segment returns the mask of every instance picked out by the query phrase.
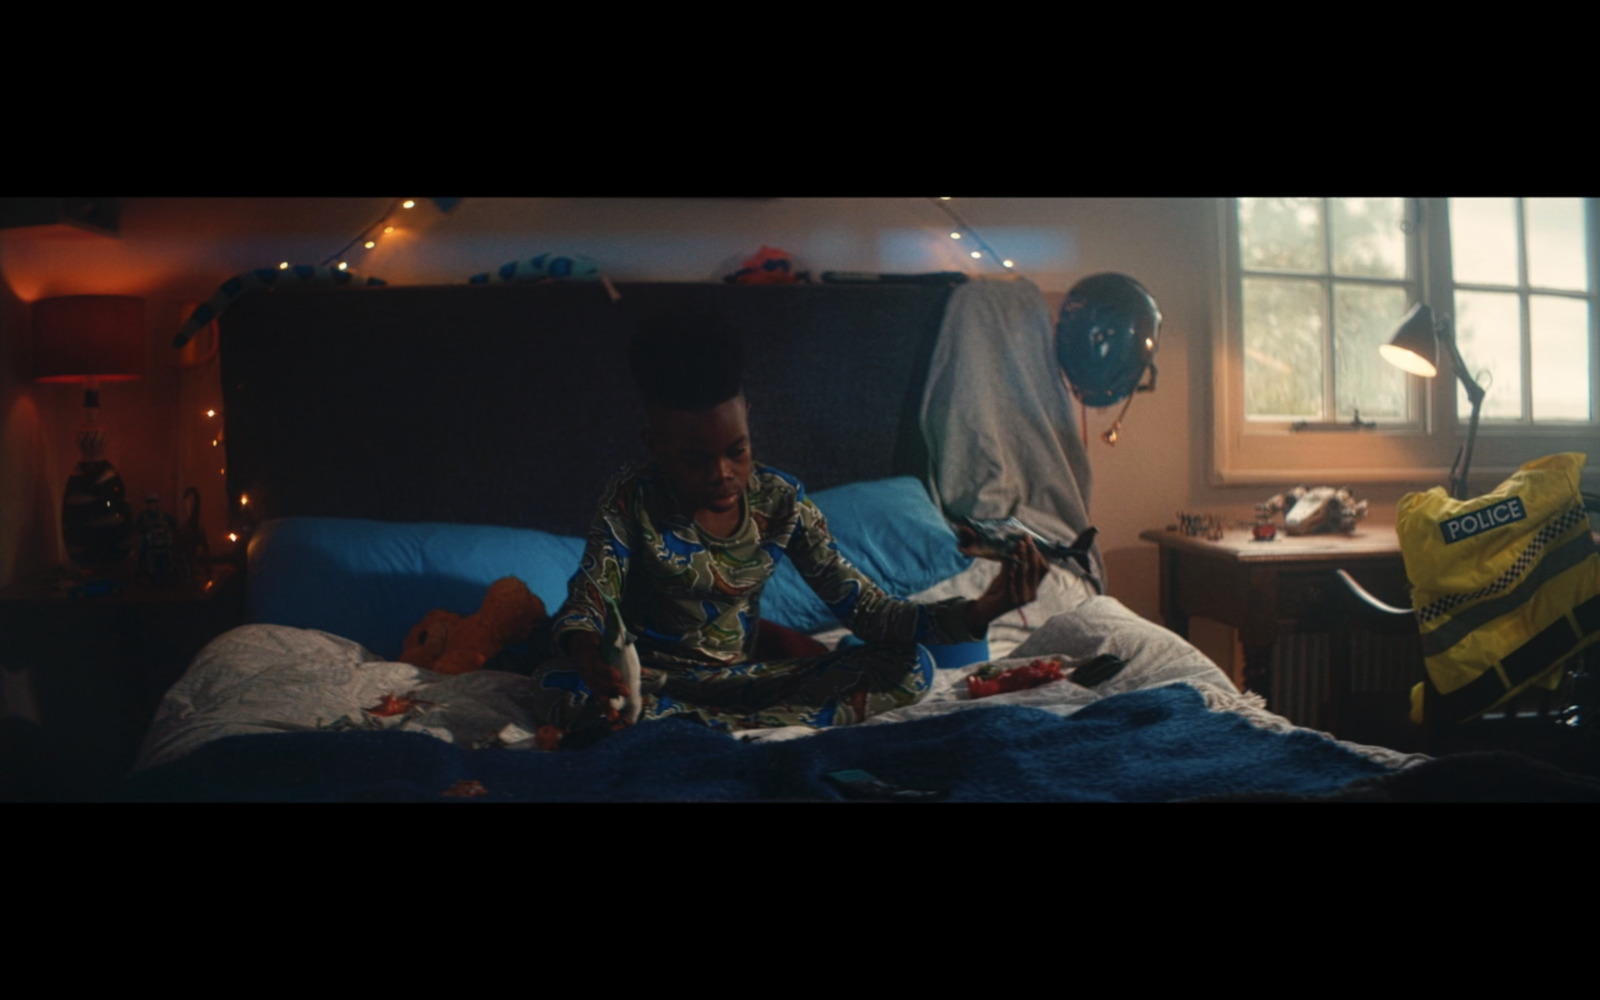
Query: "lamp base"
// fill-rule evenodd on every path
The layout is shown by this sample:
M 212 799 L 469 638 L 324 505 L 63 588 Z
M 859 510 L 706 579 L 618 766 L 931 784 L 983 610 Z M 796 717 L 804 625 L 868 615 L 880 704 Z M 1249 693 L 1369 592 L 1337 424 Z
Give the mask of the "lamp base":
M 70 558 L 83 568 L 107 568 L 127 562 L 134 549 L 132 514 L 120 476 L 107 460 L 86 459 L 78 462 L 66 485 L 62 510 L 63 540 Z

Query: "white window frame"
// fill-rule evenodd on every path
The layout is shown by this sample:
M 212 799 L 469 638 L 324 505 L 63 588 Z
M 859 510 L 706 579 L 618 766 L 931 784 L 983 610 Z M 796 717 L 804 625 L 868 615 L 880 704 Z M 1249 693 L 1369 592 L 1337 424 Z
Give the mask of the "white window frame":
M 1331 484 L 1394 483 L 1422 488 L 1445 484 L 1452 463 L 1466 435 L 1468 412 L 1456 413 L 1457 381 L 1452 372 L 1431 380 L 1412 376 L 1413 410 L 1421 419 L 1410 424 L 1382 420 L 1371 430 L 1293 430 L 1291 421 L 1248 420 L 1244 417 L 1242 279 L 1235 199 L 1217 199 L 1216 212 L 1221 284 L 1216 300 L 1212 360 L 1213 385 L 1210 483 L 1217 486 L 1281 484 L 1289 480 Z M 1481 420 L 1471 465 L 1471 490 L 1486 491 L 1527 460 L 1562 451 L 1586 452 L 1585 489 L 1600 485 L 1600 415 L 1592 412 L 1590 421 L 1531 424 Z M 1446 199 L 1412 199 L 1411 209 L 1418 231 L 1406 250 L 1419 281 L 1417 291 L 1437 315 L 1454 315 L 1454 289 Z M 1588 199 L 1591 398 L 1591 409 L 1600 411 L 1600 246 L 1600 199 Z

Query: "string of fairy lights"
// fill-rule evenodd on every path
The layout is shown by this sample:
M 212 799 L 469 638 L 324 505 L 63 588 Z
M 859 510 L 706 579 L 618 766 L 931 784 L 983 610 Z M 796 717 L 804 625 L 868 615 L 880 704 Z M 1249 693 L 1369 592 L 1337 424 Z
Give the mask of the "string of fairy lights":
M 352 250 L 371 251 L 377 248 L 381 242 L 406 230 L 405 217 L 420 204 L 417 198 L 398 198 L 392 200 L 374 222 L 360 231 L 345 244 L 321 261 L 321 266 L 333 266 L 342 271 L 350 270 Z M 225 426 L 221 419 L 221 410 L 215 405 L 208 405 L 203 411 L 206 431 L 212 448 L 221 448 L 225 442 Z M 239 496 L 239 507 L 246 523 L 250 521 L 250 499 L 247 493 Z M 224 535 L 230 543 L 237 545 L 242 537 L 238 525 Z M 432 199 L 442 211 L 447 211 L 460 199 Z M 292 264 L 285 259 L 277 265 L 279 270 L 288 270 Z M 218 464 L 218 475 L 225 477 L 227 470 L 225 464 Z M 215 357 L 214 348 L 205 361 Z M 212 336 L 217 336 L 213 327 Z
M 373 251 L 384 241 L 406 231 L 406 217 L 420 204 L 417 198 L 396 198 L 391 201 L 371 224 L 359 231 L 346 243 L 321 261 L 321 266 L 332 266 L 347 272 L 356 253 Z M 967 252 L 976 261 L 987 257 L 1006 271 L 1015 271 L 1015 262 L 997 252 L 950 203 L 953 198 L 928 198 L 953 224 L 947 236 L 952 241 L 966 241 L 975 248 Z M 216 405 L 209 405 L 203 411 L 211 448 L 221 448 L 225 442 L 225 433 L 220 411 Z M 460 199 L 431 199 L 441 211 L 449 211 Z M 239 496 L 239 506 L 248 524 L 250 500 L 246 493 Z M 230 530 L 225 536 L 230 543 L 238 544 L 242 538 L 239 530 Z M 277 265 L 279 270 L 288 270 L 292 264 L 285 259 Z M 213 350 L 197 367 L 215 357 L 215 340 Z M 218 464 L 219 475 L 226 477 L 226 464 Z
M 959 241 L 968 237 L 980 248 L 969 251 L 970 258 L 980 259 L 986 254 L 994 261 L 1006 270 L 1014 270 L 1015 264 L 1013 260 L 1001 257 L 949 203 L 953 199 L 947 197 L 930 199 L 930 201 L 952 220 L 958 227 L 949 233 L 951 240 Z

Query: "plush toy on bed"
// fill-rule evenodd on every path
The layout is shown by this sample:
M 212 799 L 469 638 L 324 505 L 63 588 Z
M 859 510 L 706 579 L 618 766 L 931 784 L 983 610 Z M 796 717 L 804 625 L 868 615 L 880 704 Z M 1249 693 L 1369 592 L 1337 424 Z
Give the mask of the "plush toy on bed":
M 431 610 L 407 635 L 399 661 L 444 674 L 461 674 L 481 669 L 488 660 L 507 647 L 528 638 L 537 625 L 548 618 L 544 603 L 517 577 L 504 577 L 491 584 L 479 611 L 466 617 L 441 609 Z

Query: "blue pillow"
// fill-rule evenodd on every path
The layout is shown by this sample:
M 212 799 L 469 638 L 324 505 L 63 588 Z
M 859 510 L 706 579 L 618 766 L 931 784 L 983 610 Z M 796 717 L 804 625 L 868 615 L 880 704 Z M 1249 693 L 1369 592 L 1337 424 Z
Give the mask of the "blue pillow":
M 851 484 L 807 494 L 823 513 L 842 555 L 892 596 L 904 598 L 960 573 L 970 565 L 970 559 L 958 550 L 956 536 L 916 478 L 898 477 L 889 479 Z M 763 591 L 761 615 L 765 619 L 808 633 L 840 624 L 785 557 Z
M 429 611 L 437 607 L 465 615 L 478 611 L 489 584 L 504 576 L 518 576 L 543 601 L 552 616 L 566 599 L 568 582 L 581 560 L 584 540 L 527 529 L 441 523 L 397 523 L 338 518 L 282 518 L 262 524 L 250 543 L 249 601 L 251 621 L 318 629 L 353 639 L 380 656 L 393 660 L 400 654 L 406 634 Z

